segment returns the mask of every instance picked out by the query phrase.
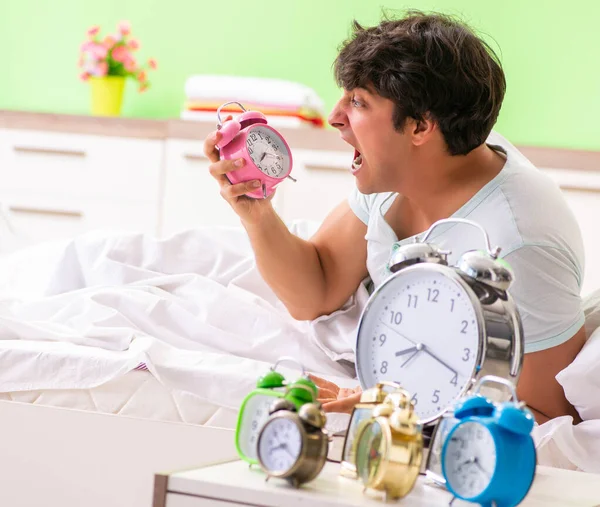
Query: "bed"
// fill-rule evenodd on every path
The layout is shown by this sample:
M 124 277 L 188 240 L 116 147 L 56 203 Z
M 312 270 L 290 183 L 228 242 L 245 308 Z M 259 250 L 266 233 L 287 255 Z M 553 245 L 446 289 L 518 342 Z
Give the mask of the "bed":
M 364 300 L 354 296 L 334 318 L 305 323 L 292 320 L 256 272 L 245 236 L 240 228 L 194 229 L 162 241 L 137 234 L 98 231 L 72 239 L 40 245 L 6 256 L 0 266 L 0 416 L 5 437 L 0 446 L 0 473 L 6 486 L 0 489 L 0 505 L 123 506 L 133 507 L 150 505 L 154 472 L 193 467 L 235 457 L 233 433 L 240 401 L 278 358 L 287 354 L 298 358 L 307 369 L 342 383 L 353 375 L 345 360 L 351 357 L 352 325 Z M 300 374 L 291 365 L 281 369 L 288 378 Z
M 150 506 L 153 473 L 198 466 L 234 457 L 233 432 L 238 405 L 262 374 L 281 356 L 295 356 L 306 369 L 348 387 L 356 384 L 352 367 L 355 325 L 368 295 L 362 288 L 338 311 L 310 322 L 293 321 L 256 271 L 246 236 L 240 228 L 194 229 L 160 240 L 137 234 L 98 231 L 69 240 L 40 245 L 6 256 L 0 264 L 0 414 L 5 437 L 0 447 L 1 505 L 121 506 Z M 536 428 L 540 454 L 548 465 L 599 472 L 598 459 L 590 459 L 600 440 L 600 413 L 577 431 L 567 419 Z M 588 387 L 573 379 L 597 348 L 595 344 L 565 377 L 565 389 L 578 392 Z M 289 225 L 300 236 L 310 236 L 316 224 L 298 223 Z M 335 432 L 345 420 L 331 416 L 328 427 Z M 586 448 L 586 454 L 565 452 L 565 446 Z M 292 368 L 282 368 L 286 378 L 299 374 Z M 593 308 L 600 308 L 599 299 L 590 299 Z

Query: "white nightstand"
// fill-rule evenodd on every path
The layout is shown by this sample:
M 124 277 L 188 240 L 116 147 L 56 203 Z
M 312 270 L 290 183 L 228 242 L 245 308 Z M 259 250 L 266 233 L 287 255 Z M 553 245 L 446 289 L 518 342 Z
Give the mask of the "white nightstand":
M 229 507 L 233 506 L 292 507 L 382 506 L 382 497 L 376 494 L 364 495 L 360 482 L 338 476 L 339 464 L 328 462 L 318 478 L 296 490 L 282 480 L 272 479 L 265 483 L 265 475 L 257 468 L 250 469 L 246 462 L 232 461 L 187 471 L 155 476 L 154 507 Z M 523 503 L 523 507 L 596 507 L 600 505 L 600 475 L 569 471 L 539 466 L 537 474 L 531 490 Z M 406 507 L 447 507 L 451 497 L 448 492 L 432 485 L 422 475 L 411 493 L 403 499 L 393 503 Z M 452 507 L 462 507 L 475 505 L 456 500 Z

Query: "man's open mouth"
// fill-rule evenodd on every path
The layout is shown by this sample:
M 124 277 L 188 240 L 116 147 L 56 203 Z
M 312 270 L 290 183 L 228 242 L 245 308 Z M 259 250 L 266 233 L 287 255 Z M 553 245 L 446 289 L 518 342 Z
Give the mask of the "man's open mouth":
M 353 173 L 359 171 L 362 165 L 363 160 L 362 158 L 362 154 L 356 150 L 355 150 L 354 154 L 354 158 L 352 163 L 352 167 L 351 169 Z

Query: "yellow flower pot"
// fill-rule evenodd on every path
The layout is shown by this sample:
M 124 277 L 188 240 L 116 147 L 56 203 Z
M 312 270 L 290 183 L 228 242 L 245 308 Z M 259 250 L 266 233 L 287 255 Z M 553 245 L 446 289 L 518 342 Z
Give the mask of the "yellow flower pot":
M 89 81 L 91 88 L 91 109 L 93 115 L 104 116 L 120 116 L 125 83 L 125 77 L 121 76 L 106 76 L 104 77 L 90 77 Z

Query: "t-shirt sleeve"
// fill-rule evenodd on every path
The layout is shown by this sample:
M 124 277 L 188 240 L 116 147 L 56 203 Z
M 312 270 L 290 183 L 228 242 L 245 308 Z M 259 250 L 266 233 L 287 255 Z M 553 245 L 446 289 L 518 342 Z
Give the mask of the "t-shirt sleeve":
M 584 324 L 584 316 L 580 292 L 582 280 L 581 268 L 571 252 L 548 246 L 526 246 L 519 247 L 504 257 L 511 267 L 515 277 L 513 284 L 509 290 L 519 310 L 523 326 L 526 353 L 544 350 L 561 344 L 569 340 Z
M 369 221 L 370 207 L 370 201 L 369 197 L 359 192 L 356 186 L 352 191 L 348 198 L 348 202 L 352 210 L 359 219 L 368 226 Z

